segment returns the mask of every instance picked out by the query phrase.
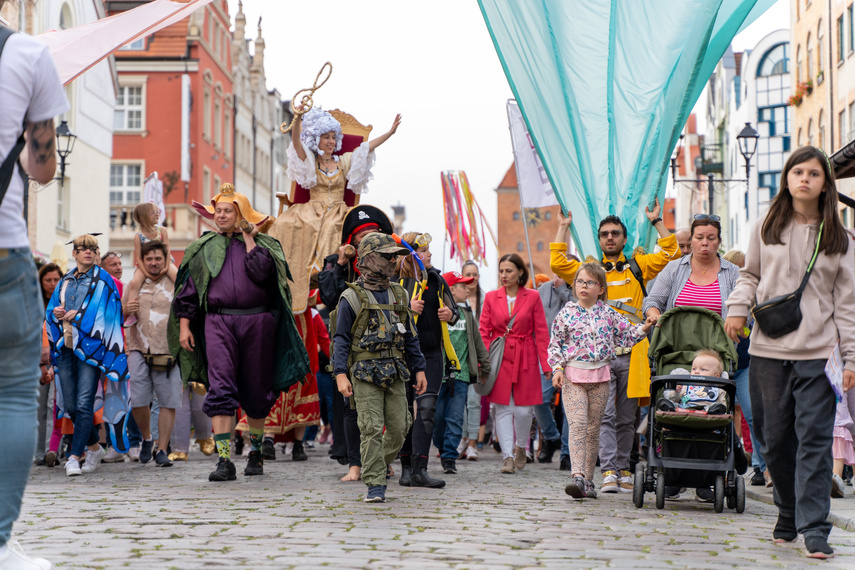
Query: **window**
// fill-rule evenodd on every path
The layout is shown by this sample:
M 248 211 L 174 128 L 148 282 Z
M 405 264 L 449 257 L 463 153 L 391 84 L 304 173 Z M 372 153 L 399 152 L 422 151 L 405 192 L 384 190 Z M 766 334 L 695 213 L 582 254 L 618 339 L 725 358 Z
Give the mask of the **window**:
M 142 164 L 112 164 L 110 168 L 110 205 L 137 205 L 141 200 L 142 176 Z
M 552 212 L 548 211 L 544 213 L 544 218 L 546 221 L 550 221 L 552 218 Z
M 202 194 L 204 198 L 205 203 L 209 203 L 213 195 L 210 184 L 211 184 L 211 178 L 210 171 L 207 167 L 203 167 L 203 183 Z
M 847 139 L 852 140 L 855 136 L 855 101 L 851 102 L 848 107 L 849 115 L 849 128 L 846 132 L 847 132 Z
M 207 88 L 204 90 L 203 101 L 203 133 L 204 137 L 210 139 L 211 133 L 211 96 L 210 92 Z
M 758 109 L 758 123 L 764 123 L 769 132 L 763 134 L 768 137 L 784 135 L 789 133 L 789 122 L 791 110 L 790 106 L 778 106 Z
M 232 124 L 231 113 L 228 109 L 225 111 L 224 122 L 224 156 L 228 159 L 231 155 L 231 136 L 232 130 L 231 126 Z
M 219 98 L 215 98 L 214 105 L 214 114 L 213 118 L 214 124 L 214 143 L 217 148 L 222 148 L 222 126 L 221 103 Z
M 797 136 L 797 148 L 799 148 L 803 146 L 803 140 L 802 131 L 801 127 L 798 131 Z
M 845 51 L 844 24 L 844 18 L 842 14 L 837 20 L 837 38 L 838 42 L 837 57 L 838 62 L 841 62 L 844 58 Z
M 779 180 L 782 172 L 763 172 L 758 174 L 758 186 L 761 188 L 768 188 L 770 199 L 777 194 Z
M 855 17 L 855 12 L 851 3 L 847 9 L 847 13 L 849 25 L 848 30 L 848 50 L 851 54 L 855 48 L 855 32 L 855 23 L 853 23 L 853 17 Z
M 807 131 L 807 144 L 811 146 L 815 146 L 814 139 L 814 133 L 813 120 L 809 119 Z
M 801 80 L 803 71 L 802 66 L 802 61 L 801 46 L 797 46 L 796 59 L 797 59 L 796 76 L 796 81 L 798 84 Z
M 219 191 L 221 184 L 221 180 L 218 176 L 214 176 L 213 180 L 214 184 L 214 186 L 211 192 L 211 197 L 217 193 L 219 193 Z
M 121 47 L 120 50 L 135 51 L 141 51 L 145 50 L 145 38 L 140 38 Z
M 820 110 L 819 119 L 819 125 L 818 142 L 817 146 L 822 149 L 827 149 L 826 138 L 825 139 L 826 128 L 824 110 Z
M 515 211 L 514 213 L 513 211 L 513 220 L 515 221 L 519 221 L 520 219 L 520 213 L 519 211 Z
M 817 84 L 821 83 L 822 79 L 819 74 L 823 73 L 823 66 L 822 59 L 825 52 L 823 47 L 824 43 L 824 30 L 821 17 L 817 26 L 816 58 L 816 62 Z
M 845 110 L 839 113 L 838 127 L 839 139 L 839 144 L 838 149 L 848 143 L 847 137 L 847 133 L 845 117 Z
M 517 247 L 517 251 L 519 252 L 523 252 L 524 250 L 524 246 L 523 242 L 518 242 Z
M 119 88 L 114 115 L 114 129 L 119 131 L 136 130 L 143 130 L 143 86 L 123 86 Z
M 806 74 L 805 81 L 814 79 L 814 59 L 813 46 L 812 39 L 810 33 L 807 35 L 806 48 L 807 52 L 806 57 Z
M 766 76 L 779 75 L 789 73 L 789 43 L 781 43 L 768 50 L 758 66 L 757 77 Z
M 537 245 L 537 251 L 543 251 L 544 249 L 544 243 L 542 242 L 538 242 Z
M 62 185 L 57 184 L 57 225 L 60 229 L 67 230 L 69 227 L 69 216 L 70 186 L 69 179 L 66 177 Z
M 63 3 L 60 13 L 59 27 L 63 30 L 70 28 L 74 26 L 73 18 L 71 8 L 68 3 Z

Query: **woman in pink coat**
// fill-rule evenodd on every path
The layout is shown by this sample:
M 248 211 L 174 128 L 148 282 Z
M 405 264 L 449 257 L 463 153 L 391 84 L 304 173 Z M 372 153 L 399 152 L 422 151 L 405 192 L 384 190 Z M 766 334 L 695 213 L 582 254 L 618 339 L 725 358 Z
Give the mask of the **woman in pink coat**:
M 532 419 L 532 405 L 542 404 L 541 370 L 548 373 L 547 350 L 549 335 L 544 310 L 537 290 L 527 290 L 528 270 L 518 254 L 506 254 L 500 259 L 499 268 L 500 288 L 485 295 L 480 318 L 480 332 L 487 348 L 494 339 L 505 335 L 511 316 L 515 316 L 511 332 L 507 337 L 502 361 L 495 386 L 487 398 L 495 407 L 495 427 L 503 455 L 502 473 L 514 473 L 516 469 L 523 469 L 526 464 L 525 448 L 528 442 Z M 516 447 L 514 437 L 516 431 Z

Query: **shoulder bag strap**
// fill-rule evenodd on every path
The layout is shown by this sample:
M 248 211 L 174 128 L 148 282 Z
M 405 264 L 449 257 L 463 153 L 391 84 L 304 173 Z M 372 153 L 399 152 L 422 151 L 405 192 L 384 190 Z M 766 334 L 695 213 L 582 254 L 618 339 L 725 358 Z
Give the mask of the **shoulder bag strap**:
M 820 243 L 824 225 L 824 220 L 820 225 L 816 240 L 815 250 L 811 260 L 801 283 L 796 293 L 800 295 L 806 287 L 816 261 L 818 255 Z
M 16 143 L 0 165 L 0 205 L 2 203 L 13 175 L 15 165 L 25 145 L 23 130 Z M 14 32 L 8 28 L 0 25 L 0 54 L 1 56 L 6 42 Z
M 644 297 L 647 297 L 648 295 L 643 279 L 643 274 L 637 262 L 633 256 L 628 262 L 629 267 L 632 274 L 638 282 L 641 288 Z

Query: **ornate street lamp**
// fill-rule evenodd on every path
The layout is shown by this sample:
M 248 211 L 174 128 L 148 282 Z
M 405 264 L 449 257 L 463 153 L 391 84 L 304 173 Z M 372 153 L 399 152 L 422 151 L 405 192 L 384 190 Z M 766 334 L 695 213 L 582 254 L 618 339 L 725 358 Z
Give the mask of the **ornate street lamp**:
M 679 137 L 679 141 L 674 153 L 671 157 L 671 163 L 672 183 L 675 184 L 676 182 L 676 174 L 678 170 L 678 164 L 681 152 L 684 135 L 681 133 Z
M 60 175 L 58 179 L 62 187 L 64 183 L 65 173 L 65 169 L 67 165 L 66 159 L 72 152 L 77 136 L 72 133 L 68 127 L 67 121 L 63 120 L 56 130 L 57 147 L 57 151 L 60 158 Z
M 745 126 L 736 138 L 739 146 L 739 150 L 745 161 L 746 177 L 746 183 L 750 184 L 749 180 L 750 166 L 750 160 L 755 153 L 757 148 L 758 141 L 760 137 L 759 133 L 751 126 L 750 122 L 746 122 Z

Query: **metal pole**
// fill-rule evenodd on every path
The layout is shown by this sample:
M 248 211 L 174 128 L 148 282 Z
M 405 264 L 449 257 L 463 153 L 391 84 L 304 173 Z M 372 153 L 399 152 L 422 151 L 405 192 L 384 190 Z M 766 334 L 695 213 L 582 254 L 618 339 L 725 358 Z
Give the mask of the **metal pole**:
M 714 210 L 714 173 L 708 173 L 708 192 L 709 210 L 709 214 L 712 215 L 715 213 Z
M 514 156 L 514 165 L 518 183 L 518 195 L 520 200 L 520 204 L 526 242 L 527 251 L 528 251 L 531 274 L 532 285 L 536 284 L 534 279 L 535 273 L 532 256 L 531 252 L 529 236 L 527 226 L 526 208 L 523 206 L 522 195 L 519 186 L 519 180 L 520 180 L 516 157 L 513 130 L 510 123 L 510 115 L 508 109 L 509 126 L 509 132 L 512 143 L 512 149 Z M 506 105 L 507 110 L 510 105 Z

